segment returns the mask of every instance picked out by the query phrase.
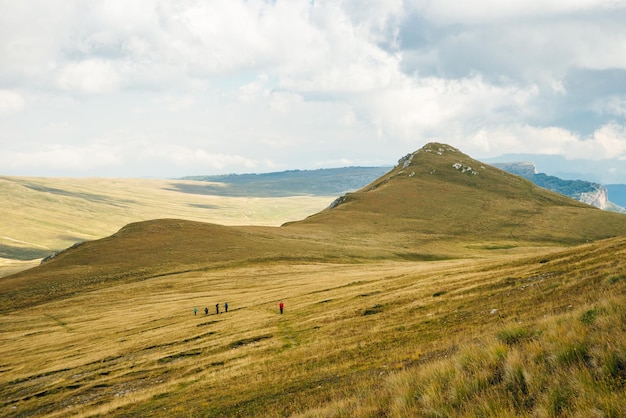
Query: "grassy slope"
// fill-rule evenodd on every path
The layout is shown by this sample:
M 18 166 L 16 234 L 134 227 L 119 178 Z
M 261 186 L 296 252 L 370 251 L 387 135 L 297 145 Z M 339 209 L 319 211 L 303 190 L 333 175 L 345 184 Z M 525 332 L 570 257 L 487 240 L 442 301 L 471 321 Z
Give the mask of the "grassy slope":
M 567 248 L 562 247 L 624 233 L 626 218 L 573 202 L 495 169 L 485 167 L 452 149 L 436 144 L 414 156 L 412 164 L 349 196 L 337 208 L 282 227 L 227 227 L 174 220 L 130 224 L 114 236 L 80 246 L 35 269 L 0 280 L 2 293 L 0 383 L 3 415 L 29 414 L 59 416 L 75 412 L 110 415 L 277 416 L 292 414 L 303 416 L 471 416 L 478 411 L 488 416 L 579 414 L 624 415 L 626 360 L 624 293 L 626 289 L 626 240 L 620 238 Z M 228 301 L 232 307 L 228 315 L 193 316 L 191 309 Z M 451 167 L 460 159 L 480 173 L 472 176 Z M 287 315 L 277 315 L 278 299 L 287 301 Z
M 64 297 L 81 288 L 93 289 L 122 281 L 136 280 L 183 271 L 202 270 L 241 263 L 292 260 L 315 262 L 360 262 L 384 259 L 427 260 L 477 256 L 494 248 L 504 249 L 580 243 L 626 233 L 626 216 L 605 212 L 537 187 L 528 181 L 480 163 L 449 147 L 434 144 L 416 153 L 410 165 L 397 167 L 386 176 L 357 192 L 346 196 L 345 202 L 336 207 L 282 227 L 231 227 L 177 220 L 163 220 L 132 224 L 110 237 L 86 243 L 63 253 L 48 263 L 19 275 L 0 280 L 4 290 L 0 294 L 1 310 L 5 311 L 41 302 L 51 296 Z M 456 163 L 479 170 L 478 174 L 464 173 L 453 167 Z
M 335 198 L 331 196 L 308 196 L 273 198 L 225 197 L 181 192 L 186 187 L 194 187 L 200 191 L 207 186 L 206 182 L 135 179 L 81 179 L 0 177 L 0 231 L 0 257 L 9 260 L 23 260 L 38 259 L 82 241 L 97 239 L 113 234 L 128 223 L 159 218 L 174 218 L 217 223 L 224 225 L 279 225 L 287 221 L 300 219 L 325 207 Z
M 481 411 L 486 416 L 536 415 L 623 416 L 626 391 L 626 300 L 626 240 L 615 239 L 531 256 L 502 256 L 486 259 L 421 262 L 381 262 L 368 264 L 266 263 L 168 275 L 146 281 L 122 283 L 0 316 L 1 341 L 0 382 L 0 416 L 66 416 L 74 413 L 131 416 L 390 416 L 473 416 Z M 230 313 L 214 315 L 213 306 L 229 301 Z M 286 315 L 278 315 L 277 302 L 286 300 Z M 208 317 L 201 312 L 206 305 L 211 310 Z M 194 317 L 192 307 L 202 310 Z
M 390 232 L 407 241 L 407 245 L 419 245 L 419 239 L 432 237 L 443 238 L 448 242 L 460 239 L 467 242 L 506 241 L 520 245 L 535 243 L 573 244 L 626 234 L 626 219 L 623 215 L 605 212 L 536 186 L 529 181 L 476 161 L 453 148 L 440 144 L 430 144 L 416 153 L 408 167 L 398 166 L 387 175 L 357 192 L 346 195 L 346 201 L 335 208 L 313 215 L 301 223 L 316 228 L 330 228 L 342 230 L 360 228 L 366 231 Z M 459 164 L 461 168 L 472 168 L 463 172 L 452 165 Z

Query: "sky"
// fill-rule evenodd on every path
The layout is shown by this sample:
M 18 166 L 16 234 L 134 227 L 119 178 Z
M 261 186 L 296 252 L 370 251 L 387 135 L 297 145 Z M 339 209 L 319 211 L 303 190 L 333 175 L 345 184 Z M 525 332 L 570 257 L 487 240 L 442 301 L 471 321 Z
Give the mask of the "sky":
M 444 142 L 477 159 L 535 154 L 556 156 L 561 161 L 589 163 L 604 182 L 626 184 L 626 0 L 263 0 L 0 0 L 0 175 L 87 177 L 145 177 L 168 178 L 203 174 L 252 173 L 351 166 L 389 166 L 430 142 Z

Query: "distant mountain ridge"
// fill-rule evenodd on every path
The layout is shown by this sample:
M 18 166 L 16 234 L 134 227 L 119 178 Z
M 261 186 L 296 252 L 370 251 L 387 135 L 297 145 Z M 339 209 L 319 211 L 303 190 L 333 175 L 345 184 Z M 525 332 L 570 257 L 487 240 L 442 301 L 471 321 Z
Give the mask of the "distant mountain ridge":
M 339 196 L 345 193 L 357 190 L 388 172 L 393 167 L 350 167 L 309 170 L 290 170 L 279 172 L 252 174 L 239 174 L 192 176 L 187 176 L 180 179 L 208 182 L 207 186 L 176 184 L 176 191 L 188 193 L 237 197 L 277 197 L 311 195 L 326 196 Z M 626 214 L 626 210 L 622 205 L 626 205 L 626 199 L 622 199 L 622 194 L 626 195 L 626 185 L 611 185 L 607 186 L 583 180 L 566 180 L 553 176 L 537 172 L 534 162 L 513 162 L 509 163 L 492 163 L 493 166 L 527 179 L 539 186 L 601 209 Z M 616 202 L 609 200 L 609 189 L 612 196 L 616 195 Z
M 513 174 L 526 178 L 539 186 L 570 197 L 581 202 L 597 207 L 601 209 L 615 212 L 626 213 L 626 209 L 609 200 L 609 194 L 607 188 L 601 184 L 582 180 L 566 180 L 543 173 L 538 173 L 534 163 L 530 162 L 512 162 L 510 163 L 493 163 L 492 165 Z
M 187 176 L 180 179 L 185 180 L 204 181 L 209 183 L 206 187 L 188 186 L 181 184 L 176 186 L 178 191 L 200 194 L 220 195 L 235 197 L 277 197 L 311 195 L 318 195 L 333 196 L 356 190 L 388 172 L 392 166 L 386 167 L 355 167 L 333 168 L 310 170 L 290 170 L 286 171 L 256 174 L 239 174 Z

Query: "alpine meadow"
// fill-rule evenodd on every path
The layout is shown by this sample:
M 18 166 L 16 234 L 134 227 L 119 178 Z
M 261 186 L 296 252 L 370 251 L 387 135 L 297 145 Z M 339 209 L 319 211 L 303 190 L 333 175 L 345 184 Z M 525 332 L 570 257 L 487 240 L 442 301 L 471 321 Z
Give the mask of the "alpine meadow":
M 42 264 L 0 277 L 0 417 L 184 416 L 188 417 L 626 417 L 626 214 L 604 211 L 534 185 L 530 181 L 473 159 L 447 144 L 431 143 L 403 157 L 389 172 L 354 192 L 325 198 L 301 196 L 279 200 L 251 200 L 204 200 L 191 194 L 183 212 L 168 185 L 154 193 L 150 181 L 138 181 L 134 193 L 118 192 L 105 213 L 94 210 L 99 198 L 89 190 L 57 193 L 49 202 L 30 202 L 27 194 L 12 209 L 12 234 L 24 233 L 32 237 L 52 227 L 67 232 L 51 234 L 43 247 L 68 246 Z M 63 202 L 79 194 L 85 206 L 77 207 Z M 231 215 L 217 215 L 212 208 L 230 206 Z M 52 208 L 48 219 L 36 210 L 36 206 Z M 101 187 L 116 190 L 111 180 Z

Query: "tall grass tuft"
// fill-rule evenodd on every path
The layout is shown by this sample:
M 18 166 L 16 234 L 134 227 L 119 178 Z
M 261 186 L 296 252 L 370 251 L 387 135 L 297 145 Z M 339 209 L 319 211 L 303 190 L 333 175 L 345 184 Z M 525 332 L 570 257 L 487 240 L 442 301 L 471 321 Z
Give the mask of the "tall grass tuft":
M 623 323 L 621 318 L 626 307 L 626 302 L 618 298 L 610 298 L 602 306 L 590 309 L 585 307 L 565 313 L 546 317 L 532 326 L 507 326 L 495 331 L 493 341 L 486 337 L 473 344 L 466 345 L 453 356 L 396 373 L 386 378 L 384 396 L 388 405 L 389 417 L 422 416 L 430 417 L 465 416 L 543 416 L 548 417 L 571 416 L 598 416 L 617 417 L 626 416 L 626 347 L 623 338 Z

